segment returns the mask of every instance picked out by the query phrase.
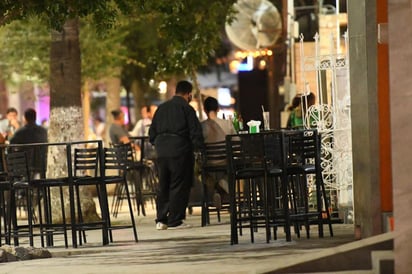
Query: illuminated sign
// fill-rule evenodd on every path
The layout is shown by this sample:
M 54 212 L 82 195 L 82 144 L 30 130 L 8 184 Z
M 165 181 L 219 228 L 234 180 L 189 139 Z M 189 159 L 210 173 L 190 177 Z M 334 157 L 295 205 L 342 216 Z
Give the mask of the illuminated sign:
M 253 57 L 250 55 L 244 58 L 244 59 L 241 63 L 240 62 L 237 68 L 238 71 L 252 71 L 254 66 Z
M 231 104 L 231 96 L 230 89 L 228 88 L 218 88 L 218 97 L 217 99 L 219 103 L 219 105 L 224 106 L 230 106 Z

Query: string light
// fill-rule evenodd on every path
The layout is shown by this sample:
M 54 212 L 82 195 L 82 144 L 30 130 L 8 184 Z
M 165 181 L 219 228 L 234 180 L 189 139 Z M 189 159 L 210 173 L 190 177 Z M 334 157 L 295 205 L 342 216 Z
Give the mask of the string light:
M 248 56 L 252 56 L 256 58 L 258 57 L 265 56 L 271 56 L 273 55 L 273 51 L 268 49 L 261 49 L 263 50 L 247 51 L 236 51 L 235 54 L 235 58 L 238 59 L 243 59 L 247 57 Z

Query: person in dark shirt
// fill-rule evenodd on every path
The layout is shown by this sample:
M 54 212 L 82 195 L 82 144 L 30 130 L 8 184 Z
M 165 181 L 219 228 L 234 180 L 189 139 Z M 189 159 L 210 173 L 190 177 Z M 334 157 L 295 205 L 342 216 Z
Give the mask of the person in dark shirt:
M 201 148 L 204 142 L 202 134 L 202 129 L 194 109 L 189 105 L 192 95 L 192 84 L 187 81 L 181 81 L 177 83 L 175 96 L 168 101 L 159 106 L 153 118 L 152 123 L 149 129 L 149 140 L 155 147 L 157 155 L 157 161 L 159 172 L 159 188 L 156 205 L 157 209 L 156 226 L 157 230 L 187 228 L 191 226 L 183 222 L 188 204 L 190 191 L 193 181 L 194 173 L 194 150 Z
M 35 109 L 29 108 L 24 112 L 25 125 L 17 130 L 10 140 L 10 144 L 18 144 L 41 143 L 47 143 L 47 130 L 43 127 L 36 124 L 36 114 L 37 116 Z
M 17 130 L 14 134 L 10 140 L 10 144 L 20 144 L 43 143 L 48 143 L 47 130 L 43 127 L 36 124 L 36 112 L 33 108 L 28 108 L 24 113 L 25 125 Z M 46 165 L 47 155 L 45 146 L 39 147 L 40 146 L 28 149 L 30 163 L 29 164 L 33 172 L 44 172 Z

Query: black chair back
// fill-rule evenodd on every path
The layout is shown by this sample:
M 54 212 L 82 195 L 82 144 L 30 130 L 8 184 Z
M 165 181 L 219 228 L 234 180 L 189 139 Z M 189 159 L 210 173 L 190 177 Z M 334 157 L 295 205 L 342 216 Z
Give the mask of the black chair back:
M 226 144 L 227 156 L 229 167 L 232 172 L 239 170 L 247 171 L 248 169 L 252 169 L 258 171 L 255 169 L 265 169 L 265 157 L 264 134 L 258 134 L 248 134 L 232 135 L 228 135 L 226 139 Z
M 227 164 L 226 153 L 226 142 L 224 141 L 220 141 L 222 142 L 206 143 L 204 149 L 202 150 L 201 157 L 202 163 L 201 161 L 202 169 L 202 170 L 209 171 L 225 171 L 226 169 Z
M 45 178 L 47 170 L 47 153 L 48 149 L 47 145 L 43 144 L 25 144 L 21 145 L 8 146 L 7 153 L 22 152 L 26 152 L 26 156 L 28 163 L 28 167 L 30 171 L 32 178 L 36 174 L 40 174 L 40 178 Z
M 286 168 L 286 159 L 285 155 L 286 149 L 284 141 L 284 135 L 282 131 L 275 131 L 271 132 L 266 132 L 264 136 L 264 147 L 266 162 L 269 168 L 272 167 L 278 167 L 282 169 Z
M 14 181 L 21 180 L 30 180 L 30 173 L 28 164 L 27 153 L 26 151 L 12 151 L 7 154 L 6 159 L 8 172 L 8 176 Z
M 315 161 L 320 154 L 320 148 L 318 145 L 318 135 L 317 130 L 297 130 L 295 131 L 289 131 L 285 133 L 287 140 L 288 165 L 302 165 L 315 164 Z
M 4 145 L 0 145 L 0 178 L 2 178 L 6 176 L 7 171 L 6 166 L 5 153 L 6 147 Z
M 135 156 L 135 160 L 142 162 L 144 161 L 142 160 L 152 160 L 156 159 L 156 152 L 154 147 L 149 141 L 149 137 L 147 136 L 138 136 L 136 137 L 130 137 L 131 142 L 139 146 L 140 148 L 140 158 L 136 157 Z
M 75 148 L 74 151 L 74 172 L 75 176 L 82 176 L 85 174 L 83 173 L 91 172 L 93 176 L 97 177 L 99 168 L 98 164 L 99 162 L 99 148 L 95 147 L 96 148 Z M 79 174 L 82 173 L 84 174 Z
M 124 145 L 115 145 L 117 146 L 107 148 L 107 147 L 103 149 L 104 151 L 104 169 L 105 171 L 112 170 L 116 170 L 120 172 L 124 171 L 128 170 L 127 169 L 133 161 L 133 154 L 130 148 L 130 144 L 126 144 Z

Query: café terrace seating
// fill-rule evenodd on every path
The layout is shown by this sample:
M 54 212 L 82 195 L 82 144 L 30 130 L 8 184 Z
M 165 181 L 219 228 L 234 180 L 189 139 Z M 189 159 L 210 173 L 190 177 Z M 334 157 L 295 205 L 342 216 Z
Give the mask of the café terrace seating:
M 152 204 L 155 197 L 156 197 L 157 183 L 156 173 L 152 156 L 153 149 L 150 144 L 147 136 L 140 136 L 136 137 L 130 137 L 131 144 L 114 145 L 117 146 L 124 146 L 127 153 L 126 157 L 127 159 L 127 174 L 126 178 L 129 185 L 131 197 L 134 198 L 134 203 L 137 209 L 137 213 L 146 216 L 146 211 L 145 204 L 148 199 L 152 200 Z M 118 185 L 115 190 L 114 197 L 112 204 L 112 209 L 111 214 L 116 217 L 122 205 L 123 200 L 127 198 L 125 194 L 125 190 L 122 185 Z M 137 152 L 132 145 L 140 147 Z
M 8 179 L 8 175 L 6 171 L 5 156 L 5 152 L 4 154 L 5 147 L 0 147 L 0 246 L 5 243 L 10 245 L 10 238 L 6 236 L 8 236 L 8 215 L 6 211 L 8 202 L 9 193 L 11 189 L 11 184 Z
M 210 212 L 216 212 L 218 221 L 219 223 L 221 221 L 220 217 L 220 213 L 222 209 L 227 209 L 227 205 L 223 203 L 222 208 L 216 208 L 211 202 L 212 197 L 213 193 L 209 193 L 207 185 L 207 180 L 211 180 L 217 184 L 219 180 L 219 178 L 227 174 L 226 147 L 225 141 L 220 141 L 222 142 L 207 143 L 201 152 L 201 164 L 200 162 L 202 188 L 201 203 L 201 225 L 204 226 L 210 223 Z
M 71 231 L 72 241 L 72 246 L 76 247 L 86 242 L 86 231 L 92 229 L 102 230 L 102 245 L 113 241 L 112 231 L 117 229 L 130 228 L 137 243 L 137 231 L 132 206 L 125 176 L 126 161 L 123 157 L 125 152 L 118 148 L 103 148 L 101 141 L 77 141 L 79 142 L 14 145 L 2 145 L 1 148 L 6 158 L 4 170 L 0 178 L 0 203 L 2 215 L 0 221 L 0 244 L 9 244 L 14 238 L 14 244 L 19 246 L 19 239 L 28 238 L 29 244 L 34 246 L 34 237 L 40 237 L 41 245 L 45 247 L 44 238 L 47 246 L 54 246 L 53 236 L 63 234 L 65 247 L 68 247 L 68 232 Z M 128 195 L 129 210 L 131 224 L 113 224 L 110 219 L 106 186 L 110 184 L 123 184 Z M 81 201 L 84 187 L 89 185 L 96 187 L 101 216 L 101 220 L 94 222 L 84 220 Z M 59 155 L 65 155 L 57 160 L 68 162 L 63 163 L 63 175 L 58 178 L 48 177 L 47 166 L 47 154 L 50 149 L 56 149 L 59 147 Z M 58 192 L 58 201 L 61 212 L 60 221 L 56 222 L 52 210 L 57 204 L 51 204 L 51 197 Z M 17 199 L 24 200 L 22 204 L 25 208 L 27 220 L 21 219 L 17 220 Z M 69 202 L 70 213 L 66 212 L 65 203 Z M 55 187 L 59 192 L 50 190 Z M 65 222 L 68 217 L 71 222 Z
M 86 242 L 86 232 L 90 229 L 102 230 L 102 245 L 108 244 L 113 241 L 112 231 L 116 229 L 131 228 L 136 242 L 138 241 L 136 225 L 133 212 L 132 194 L 126 177 L 134 167 L 135 157 L 130 156 L 131 144 L 103 148 L 101 141 L 81 141 L 75 142 L 0 146 L 5 153 L 5 167 L 0 175 L 0 203 L 2 214 L 0 221 L 0 243 L 10 243 L 13 238 L 16 245 L 21 237 L 29 238 L 30 245 L 34 245 L 34 237 L 40 236 L 42 245 L 53 246 L 53 236 L 60 234 L 64 235 L 65 246 L 68 246 L 67 232 L 71 230 L 73 248 Z M 204 151 L 203 157 L 227 162 L 213 167 L 204 159 L 202 166 L 202 178 L 210 172 L 227 172 L 229 187 L 229 209 L 231 224 L 231 244 L 238 244 L 240 236 L 248 229 L 250 236 L 250 242 L 254 242 L 256 233 L 263 231 L 267 242 L 278 237 L 279 232 L 284 232 L 287 241 L 291 241 L 291 226 L 298 238 L 303 226 L 306 230 L 306 236 L 310 235 L 310 225 L 317 224 L 319 237 L 324 237 L 323 224 L 329 225 L 329 235 L 333 236 L 327 193 L 322 179 L 320 159 L 320 134 L 315 130 L 280 130 L 249 134 L 227 135 L 224 143 L 212 144 L 209 155 Z M 110 184 L 120 185 L 122 198 L 127 200 L 131 224 L 114 225 L 111 219 L 106 186 Z M 88 185 L 96 187 L 101 216 L 101 220 L 94 223 L 84 220 L 80 201 L 83 187 Z M 47 178 L 47 151 L 56 146 L 62 147 L 66 153 L 67 169 L 61 178 Z M 52 219 L 51 188 L 59 189 L 58 200 L 61 205 L 62 222 L 56 223 Z M 206 188 L 202 200 L 202 225 L 209 224 L 210 205 Z M 22 205 L 26 207 L 28 222 L 24 225 L 16 221 L 18 208 L 15 198 L 23 199 Z M 134 190 L 136 205 L 144 212 L 142 192 L 143 180 L 139 180 Z M 67 191 L 62 191 L 63 187 L 69 188 L 70 215 L 65 213 L 64 201 L 67 197 Z M 309 207 L 310 195 L 315 195 L 316 206 Z M 308 182 L 309 174 L 315 183 L 312 187 Z M 42 163 L 39 170 L 37 166 L 32 163 Z M 18 197 L 21 189 L 26 194 Z M 66 222 L 66 217 L 70 216 L 70 224 Z M 44 155 L 40 159 L 34 155 Z M 114 203 L 115 208 L 120 206 Z M 39 154 L 38 148 L 42 148 Z
M 102 240 L 103 246 L 113 241 L 113 231 L 120 229 L 132 229 L 134 240 L 138 241 L 136 225 L 132 207 L 131 197 L 126 179 L 128 163 L 128 150 L 126 146 L 122 146 L 106 148 L 102 146 L 101 141 L 98 141 L 98 145 L 94 147 L 90 146 L 85 148 L 75 148 L 80 142 L 71 143 L 74 152 L 74 174 L 72 181 L 75 191 L 77 205 L 76 220 L 73 225 L 72 238 L 77 240 L 76 232 L 78 232 L 78 244 L 82 246 L 82 242 L 87 242 L 85 231 L 100 229 L 102 230 Z M 116 188 L 120 187 L 125 190 L 125 198 L 128 204 L 128 209 L 130 217 L 130 224 L 114 224 L 111 218 L 107 190 L 107 185 L 115 184 Z M 80 200 L 81 187 L 87 186 L 95 186 L 101 214 L 101 220 L 95 221 L 84 221 Z M 73 245 L 77 245 L 77 241 L 73 239 Z M 76 207 L 72 207 L 74 211 Z
M 110 241 L 113 241 L 112 236 L 112 231 L 118 229 L 125 229 L 130 228 L 132 229 L 135 242 L 139 241 L 138 240 L 136 225 L 132 204 L 129 188 L 127 181 L 127 175 L 129 164 L 128 152 L 130 145 L 128 146 L 111 147 L 107 148 L 108 147 L 103 148 L 103 152 L 101 161 L 101 170 L 102 178 L 104 186 L 111 184 L 119 184 L 124 188 L 126 196 L 130 218 L 131 224 L 121 225 L 114 225 L 111 220 L 109 210 L 107 212 L 107 219 Z M 109 171 L 113 171 L 116 173 L 114 175 Z M 107 193 L 106 196 L 106 204 L 107 202 Z
M 270 229 L 267 190 L 267 172 L 264 154 L 264 141 L 263 134 L 242 134 L 238 135 L 226 135 L 226 146 L 228 165 L 228 175 L 229 181 L 231 225 L 231 244 L 238 244 L 238 230 L 240 235 L 243 235 L 244 228 L 249 228 L 251 242 L 254 243 L 254 233 L 260 227 L 264 227 L 266 234 L 266 242 L 270 241 Z
M 323 237 L 323 227 L 325 223 L 329 225 L 330 236 L 334 236 L 330 217 L 327 196 L 322 178 L 320 160 L 320 136 L 316 130 L 281 130 L 250 134 L 228 135 L 226 139 L 230 195 L 231 233 L 231 244 L 238 244 L 238 236 L 243 234 L 244 228 L 250 228 L 250 242 L 254 243 L 254 234 L 260 228 L 264 228 L 267 243 L 272 239 L 271 227 L 273 230 L 273 238 L 277 239 L 277 229 L 282 227 L 287 241 L 291 240 L 290 226 L 294 226 L 296 235 L 300 237 L 301 225 L 305 226 L 308 238 L 311 224 L 317 224 L 319 237 Z M 316 207 L 311 209 L 308 205 L 309 195 L 307 177 L 310 174 L 314 175 L 315 183 Z
M 6 208 L 5 213 L 8 218 L 5 224 L 6 231 L 6 243 L 10 243 L 12 237 L 14 240 L 14 245 L 19 246 L 19 238 L 24 237 L 29 237 L 29 246 L 34 246 L 34 237 L 39 236 L 41 240 L 41 247 L 45 246 L 44 238 L 46 241 L 46 246 L 54 246 L 53 237 L 60 234 L 64 236 L 65 247 L 68 247 L 68 242 L 67 231 L 70 225 L 66 223 L 65 213 L 63 187 L 69 186 L 69 181 L 67 177 L 51 178 L 46 178 L 46 168 L 47 148 L 50 146 L 56 146 L 65 147 L 65 144 L 59 143 L 48 143 L 50 144 L 16 145 L 11 145 L 7 148 L 6 155 L 7 179 L 10 185 L 9 194 L 9 198 L 6 204 Z M 59 205 L 61 212 L 61 221 L 56 223 L 53 219 L 51 202 L 52 188 L 58 188 Z M 16 199 L 24 199 L 27 213 L 27 224 L 21 224 L 17 219 L 17 214 Z
M 295 231 L 298 237 L 300 237 L 300 228 L 302 223 L 305 226 L 307 239 L 310 237 L 310 224 L 314 223 L 318 225 L 318 233 L 319 237 L 324 237 L 323 226 L 325 222 L 328 224 L 330 236 L 333 236 L 333 232 L 329 208 L 329 204 L 323 179 L 320 160 L 321 150 L 321 137 L 316 130 L 293 130 L 285 132 L 286 147 L 288 155 L 287 162 L 287 172 L 289 179 L 289 185 L 291 210 L 290 217 L 295 226 Z M 314 191 L 308 188 L 308 175 L 312 175 L 315 182 L 315 187 Z M 309 195 L 315 195 L 316 208 L 310 210 L 309 203 Z
M 105 198 L 106 191 L 100 180 L 99 160 L 102 143 L 100 141 L 97 146 L 87 147 L 76 147 L 76 143 L 71 145 L 74 146 L 73 153 L 74 153 L 73 162 L 73 174 L 72 181 L 74 189 L 76 207 L 72 206 L 72 210 L 77 210 L 75 217 L 77 217 L 74 228 L 78 233 L 78 240 L 79 246 L 87 242 L 86 233 L 87 230 L 102 230 L 103 235 L 103 244 L 108 244 L 107 232 L 108 234 L 106 218 L 108 217 L 103 215 L 107 210 L 107 206 Z M 97 197 L 99 202 L 100 210 L 102 216 L 101 220 L 92 222 L 86 222 L 83 217 L 81 202 L 81 195 L 83 188 L 88 187 L 89 186 L 95 186 Z

